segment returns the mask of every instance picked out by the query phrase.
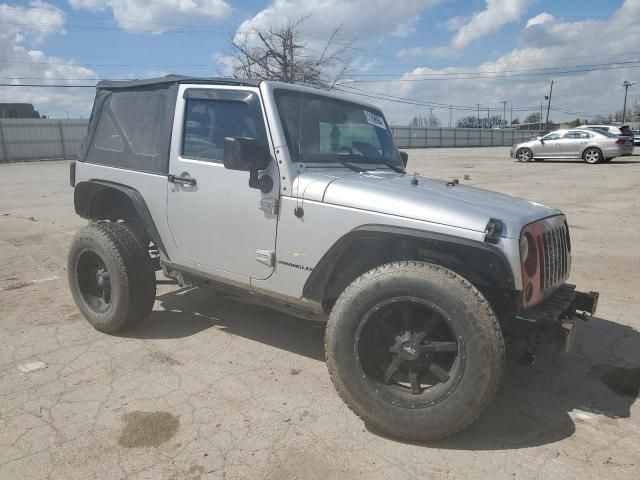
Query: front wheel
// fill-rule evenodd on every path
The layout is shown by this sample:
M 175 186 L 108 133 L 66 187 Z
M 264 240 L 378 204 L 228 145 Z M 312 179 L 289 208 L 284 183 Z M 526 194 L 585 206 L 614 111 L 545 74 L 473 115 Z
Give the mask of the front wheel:
M 521 162 L 528 162 L 532 161 L 533 157 L 533 153 L 530 149 L 526 148 L 522 148 L 518 150 L 516 154 L 516 158 Z
M 601 162 L 603 157 L 601 151 L 596 148 L 588 148 L 583 154 L 583 158 L 586 163 L 591 164 L 596 164 Z
M 504 362 L 504 345 L 500 326 L 491 307 L 479 291 L 466 280 L 448 269 L 428 263 L 416 262 L 401 262 L 378 267 L 361 276 L 345 289 L 332 310 L 326 332 L 325 351 L 329 373 L 340 396 L 354 412 L 375 429 L 396 438 L 421 441 L 440 438 L 462 430 L 474 421 L 493 396 L 498 386 Z

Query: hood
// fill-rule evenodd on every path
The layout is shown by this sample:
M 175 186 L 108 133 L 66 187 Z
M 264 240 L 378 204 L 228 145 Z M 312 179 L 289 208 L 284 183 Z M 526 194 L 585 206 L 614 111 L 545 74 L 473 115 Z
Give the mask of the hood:
M 359 173 L 336 169 L 332 170 L 309 172 L 300 175 L 294 185 L 293 194 L 302 198 L 326 203 L 446 225 L 480 232 L 484 232 L 490 218 L 501 219 L 504 225 L 502 236 L 514 238 L 518 238 L 523 226 L 540 219 L 559 214 L 560 211 L 528 200 L 461 184 L 450 186 L 446 181 L 417 176 L 417 186 L 412 183 L 413 176 L 382 170 Z

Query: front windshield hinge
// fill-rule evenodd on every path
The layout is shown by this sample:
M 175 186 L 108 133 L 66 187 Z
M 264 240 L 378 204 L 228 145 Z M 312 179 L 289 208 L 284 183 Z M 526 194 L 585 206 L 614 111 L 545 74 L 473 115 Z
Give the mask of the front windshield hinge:
M 265 198 L 260 200 L 260 209 L 268 213 L 275 215 L 279 214 L 279 202 L 277 198 Z

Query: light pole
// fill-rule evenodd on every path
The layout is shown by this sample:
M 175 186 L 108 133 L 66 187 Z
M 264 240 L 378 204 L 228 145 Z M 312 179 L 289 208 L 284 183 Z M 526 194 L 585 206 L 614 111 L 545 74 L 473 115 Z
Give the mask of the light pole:
M 628 88 L 634 85 L 635 85 L 635 81 L 628 82 L 630 81 L 624 81 L 622 84 L 623 87 L 625 87 L 625 92 L 623 110 L 623 116 L 622 121 L 623 125 L 625 123 L 626 115 L 627 95 Z

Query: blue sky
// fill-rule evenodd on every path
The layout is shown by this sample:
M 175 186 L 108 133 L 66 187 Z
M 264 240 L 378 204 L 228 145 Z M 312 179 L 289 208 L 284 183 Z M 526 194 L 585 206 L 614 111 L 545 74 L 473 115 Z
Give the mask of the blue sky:
M 339 25 L 343 25 L 339 40 L 354 42 L 349 54 L 354 65 L 346 79 L 349 90 L 387 98 L 373 100 L 382 106 L 393 123 L 405 123 L 415 114 L 427 114 L 431 103 L 452 104 L 462 108 L 453 110 L 453 119 L 470 114 L 465 108 L 477 104 L 497 110 L 503 100 L 517 109 L 514 115 L 522 118 L 538 107 L 552 77 L 557 83 L 553 90 L 560 109 L 551 115 L 559 120 L 577 116 L 573 113 L 610 113 L 622 108 L 622 79 L 640 80 L 640 70 L 627 62 L 640 62 L 640 0 L 564 1 L 538 0 L 292 0 L 256 1 L 210 0 L 158 0 L 149 3 L 142 0 L 39 0 L 28 2 L 0 1 L 0 83 L 42 83 L 91 84 L 94 78 L 135 78 L 170 73 L 201 75 L 221 75 L 229 72 L 225 56 L 229 54 L 228 40 L 250 26 L 263 27 L 277 24 L 285 18 L 310 13 L 311 17 L 302 25 L 303 40 L 313 49 Z M 42 112 L 53 116 L 88 115 L 91 105 L 92 89 L 63 89 L 0 87 L 0 101 L 32 101 Z M 568 67 L 603 64 L 606 69 L 559 73 Z M 505 78 L 515 72 L 534 68 L 555 70 L 538 70 L 536 74 Z M 436 106 L 434 112 L 447 125 L 449 109 Z M 420 105 L 400 103 L 388 95 L 417 101 Z M 631 102 L 640 98 L 631 88 Z

